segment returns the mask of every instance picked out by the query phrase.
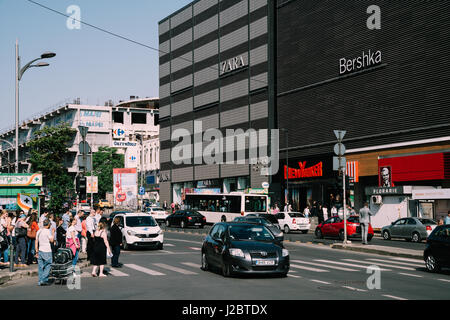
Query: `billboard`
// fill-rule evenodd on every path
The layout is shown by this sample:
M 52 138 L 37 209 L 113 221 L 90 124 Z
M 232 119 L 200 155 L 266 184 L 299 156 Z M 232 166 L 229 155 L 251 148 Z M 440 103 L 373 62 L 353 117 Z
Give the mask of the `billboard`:
M 137 177 L 137 168 L 129 168 L 121 169 L 117 168 L 113 170 L 114 197 L 114 205 L 129 207 L 137 207 L 137 196 L 138 192 Z
M 98 177 L 96 176 L 88 176 L 86 177 L 87 181 L 87 189 L 86 193 L 98 193 Z
M 41 173 L 31 173 L 29 174 L 25 173 L 20 174 L 0 174 L 0 187 L 41 187 L 43 178 Z

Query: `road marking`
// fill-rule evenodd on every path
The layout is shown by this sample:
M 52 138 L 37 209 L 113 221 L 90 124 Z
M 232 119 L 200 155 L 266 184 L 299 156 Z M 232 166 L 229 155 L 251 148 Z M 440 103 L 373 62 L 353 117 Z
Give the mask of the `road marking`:
M 403 258 L 399 257 L 392 257 L 393 260 L 403 261 L 410 262 L 420 263 L 423 262 L 422 260 L 418 259 Z
M 155 275 L 157 276 L 164 275 L 166 274 L 157 271 L 146 268 L 133 264 L 125 264 L 124 266 L 150 275 Z
M 407 267 L 392 265 L 385 264 L 381 263 L 376 263 L 377 266 L 382 266 L 399 269 L 412 271 L 416 271 L 416 269 L 411 268 Z M 344 261 L 355 262 L 363 264 L 375 265 L 375 262 L 368 262 L 356 260 L 350 259 L 343 259 Z
M 289 274 L 288 273 L 288 277 L 298 278 L 302 278 L 303 277 L 295 275 Z M 292 272 L 291 270 L 290 272 Z
M 329 285 L 332 284 L 324 281 L 323 281 L 311 279 L 310 281 L 322 284 L 326 284 Z
M 202 242 L 196 241 L 192 241 L 180 239 L 176 239 L 168 238 L 166 237 L 167 240 L 173 241 L 177 241 L 191 243 L 198 244 L 202 244 Z
M 166 269 L 183 274 L 190 275 L 196 275 L 197 273 L 187 270 L 181 268 L 175 267 L 161 263 L 156 263 L 152 264 L 154 265 L 161 268 Z
M 192 267 L 197 268 L 201 268 L 201 265 L 199 264 L 188 262 L 182 262 L 181 264 Z
M 313 261 L 316 261 L 321 262 L 334 264 L 348 266 L 360 268 L 367 269 L 367 266 L 358 265 L 354 264 L 340 262 L 334 261 L 325 260 L 319 259 L 317 259 Z M 380 271 L 392 271 L 389 269 L 380 269 Z
M 176 246 L 174 244 L 164 243 L 164 246 L 172 247 Z
M 198 251 L 201 251 L 201 248 L 193 247 L 187 247 L 190 249 Z
M 302 266 L 294 264 L 290 264 L 291 269 L 292 268 L 301 269 L 309 271 L 320 272 L 330 272 L 327 270 L 319 269 L 310 267 Z
M 363 292 L 367 292 L 367 290 L 360 289 L 348 286 L 344 286 L 342 287 L 353 291 Z
M 388 295 L 383 295 L 384 297 L 391 298 L 397 300 L 409 300 L 404 298 Z
M 170 254 L 174 254 L 174 252 L 173 251 L 165 250 L 159 250 L 159 252 L 164 253 Z
M 417 268 L 423 267 L 423 264 L 415 264 L 404 262 L 393 261 L 389 260 L 377 259 L 370 258 L 372 259 L 365 259 L 368 260 L 373 261 L 386 262 L 396 264 L 408 266 L 415 267 L 419 267 Z
M 116 269 L 110 268 L 109 271 L 110 274 L 116 277 L 125 277 L 129 276 L 129 275 Z
M 342 267 L 332 266 L 321 264 L 309 262 L 307 262 L 299 260 L 291 260 L 291 261 L 302 264 L 306 264 L 321 267 L 325 267 L 342 271 L 356 272 L 359 270 L 354 269 L 344 268 Z
M 399 274 L 412 277 L 423 278 L 423 276 L 410 274 L 406 273 L 399 273 Z
M 450 282 L 450 280 L 446 279 L 437 279 L 440 281 L 446 282 Z

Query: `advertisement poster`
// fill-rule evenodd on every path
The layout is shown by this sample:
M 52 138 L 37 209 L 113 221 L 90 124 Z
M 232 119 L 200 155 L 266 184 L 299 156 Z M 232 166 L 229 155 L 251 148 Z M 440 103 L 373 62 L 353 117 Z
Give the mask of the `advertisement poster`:
M 138 191 L 137 178 L 137 168 L 131 168 L 129 169 L 113 169 L 114 198 L 115 205 L 123 207 L 128 207 L 132 208 L 137 206 L 137 195 Z

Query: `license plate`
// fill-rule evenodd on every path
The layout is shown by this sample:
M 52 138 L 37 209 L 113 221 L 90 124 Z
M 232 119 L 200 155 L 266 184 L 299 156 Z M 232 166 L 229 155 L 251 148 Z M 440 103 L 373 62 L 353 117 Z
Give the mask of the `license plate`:
M 270 265 L 275 265 L 275 261 L 273 260 L 256 260 L 255 263 L 257 265 L 263 265 L 268 266 L 266 265 L 272 266 Z
M 201 225 L 201 223 L 195 223 L 195 225 Z

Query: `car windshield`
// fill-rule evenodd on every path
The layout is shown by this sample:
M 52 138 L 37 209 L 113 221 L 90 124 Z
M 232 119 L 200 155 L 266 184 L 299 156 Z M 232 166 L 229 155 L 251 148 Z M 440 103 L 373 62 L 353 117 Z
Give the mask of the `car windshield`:
M 427 225 L 435 225 L 438 224 L 434 221 L 430 219 L 425 219 L 421 218 L 423 219 L 418 219 L 422 224 Z
M 154 219 L 150 216 L 135 216 L 133 217 L 126 217 L 126 225 L 129 227 L 155 227 L 158 225 L 157 224 Z
M 233 240 L 238 240 L 267 241 L 273 241 L 274 237 L 272 233 L 264 226 L 260 225 L 261 226 L 243 225 L 231 225 L 228 230 L 230 238 Z
M 201 214 L 199 212 L 195 211 L 189 211 L 191 212 L 187 212 L 185 213 L 189 216 L 201 216 Z

